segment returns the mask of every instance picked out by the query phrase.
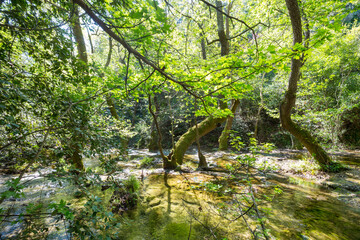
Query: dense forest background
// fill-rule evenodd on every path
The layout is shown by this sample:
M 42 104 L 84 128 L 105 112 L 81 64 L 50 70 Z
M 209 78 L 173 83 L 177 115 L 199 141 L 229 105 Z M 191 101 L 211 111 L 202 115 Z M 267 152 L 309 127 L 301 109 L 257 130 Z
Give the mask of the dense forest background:
M 21 193 L 20 180 L 26 172 L 47 167 L 54 169 L 54 178 L 71 177 L 81 190 L 89 182 L 81 182 L 88 170 L 84 165 L 84 159 L 97 157 L 107 174 L 116 170 L 116 161 L 126 158 L 128 149 L 143 148 L 160 152 L 164 169 L 178 169 L 183 163 L 184 155 L 189 148 L 197 148 L 200 169 L 209 167 L 201 150 L 236 150 L 249 152 L 254 141 L 259 145 L 269 143 L 278 148 L 307 149 L 323 171 L 337 171 L 341 168 L 325 151 L 360 148 L 360 2 L 319 0 L 315 1 L 278 0 L 264 1 L 249 0 L 209 1 L 146 0 L 142 1 L 112 0 L 31 0 L 2 0 L 0 4 L 0 154 L 1 169 L 5 173 L 18 173 L 17 178 L 8 182 L 8 190 L 2 193 L 0 203 Z M 58 213 L 65 214 L 65 206 L 56 205 Z

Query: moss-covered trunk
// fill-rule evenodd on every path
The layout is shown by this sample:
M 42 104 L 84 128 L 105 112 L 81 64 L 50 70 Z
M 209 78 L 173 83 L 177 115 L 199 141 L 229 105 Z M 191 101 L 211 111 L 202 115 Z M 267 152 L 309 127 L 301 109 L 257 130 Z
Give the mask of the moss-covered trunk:
M 219 150 L 227 150 L 228 148 L 228 138 L 230 131 L 232 128 L 233 121 L 235 114 L 236 109 L 240 102 L 239 100 L 236 100 L 234 101 L 235 107 L 234 115 L 230 116 L 227 118 L 225 126 L 223 131 L 222 132 L 221 136 L 220 136 L 218 141 L 219 143 Z
M 120 118 L 118 114 L 117 113 L 113 99 L 111 95 L 112 94 L 107 94 L 106 97 L 106 101 L 110 111 L 112 117 L 116 119 L 116 120 L 120 120 Z
M 175 147 L 171 153 L 170 156 L 172 161 L 176 161 L 180 166 L 183 162 L 183 157 L 185 153 L 190 146 L 190 145 L 196 141 L 196 125 L 192 127 L 186 132 L 186 133 L 182 135 L 175 145 Z M 211 117 L 208 117 L 197 125 L 198 137 L 200 138 L 215 129 L 215 128 L 220 126 L 227 118 L 227 117 L 216 118 L 209 116 Z M 237 107 L 234 103 L 231 108 L 232 113 L 234 113 Z
M 281 120 L 283 128 L 287 130 L 304 145 L 309 152 L 321 166 L 323 170 L 330 170 L 331 165 L 332 167 L 333 162 L 329 156 L 323 148 L 319 145 L 314 137 L 307 130 L 303 129 L 297 124 L 293 122 L 290 118 L 283 118 L 282 116 Z
M 175 159 L 177 163 L 181 165 L 183 162 L 183 157 L 185 153 L 190 146 L 190 145 L 196 141 L 196 126 L 192 126 L 186 133 L 182 135 L 175 145 L 175 147 L 173 150 L 172 159 Z M 198 126 L 198 130 L 199 138 L 205 135 L 216 128 L 217 127 L 226 120 L 226 117 L 218 118 L 209 117 L 207 118 L 197 125 Z
M 320 146 L 312 135 L 307 131 L 292 121 L 291 116 L 291 111 L 295 104 L 296 100 L 297 84 L 300 77 L 300 70 L 302 63 L 302 59 L 296 58 L 292 58 L 291 71 L 288 84 L 288 89 L 286 93 L 283 101 L 280 107 L 280 117 L 281 123 L 283 128 L 287 130 L 294 136 L 302 143 L 321 166 L 325 170 L 329 170 L 333 163 L 331 159 L 324 149 Z M 291 21 L 293 32 L 293 44 L 302 43 L 302 30 L 301 17 L 299 8 L 297 0 L 286 0 L 286 4 L 288 9 Z

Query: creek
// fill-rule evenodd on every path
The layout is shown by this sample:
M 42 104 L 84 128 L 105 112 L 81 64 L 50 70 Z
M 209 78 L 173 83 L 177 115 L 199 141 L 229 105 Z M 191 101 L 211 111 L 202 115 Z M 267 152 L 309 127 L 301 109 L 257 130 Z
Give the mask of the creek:
M 242 218 L 226 220 L 230 215 L 224 215 L 219 210 L 223 203 L 234 204 L 234 196 L 226 193 L 230 189 L 241 192 L 241 187 L 231 182 L 225 166 L 235 161 L 236 155 L 226 152 L 205 152 L 210 167 L 219 170 L 215 171 L 195 171 L 198 156 L 195 151 L 190 151 L 185 157 L 185 171 L 181 172 L 176 171 L 164 172 L 159 154 L 141 150 L 129 150 L 128 160 L 116 163 L 123 169 L 111 174 L 116 179 L 124 179 L 133 174 L 142 182 L 139 201 L 137 208 L 119 216 L 121 239 L 172 239 L 251 239 L 251 234 Z M 253 171 L 256 180 L 252 184 L 255 194 L 259 199 L 258 204 L 260 209 L 267 212 L 265 225 L 269 230 L 271 239 L 346 239 L 353 240 L 360 239 L 360 152 L 352 151 L 334 153 L 332 156 L 348 166 L 348 170 L 335 174 L 321 174 L 309 176 L 289 170 L 291 164 L 305 162 L 303 151 L 282 150 L 258 156 L 259 165 L 267 164 L 267 171 Z M 21 182 L 26 186 L 23 190 L 25 196 L 16 200 L 7 200 L 0 206 L 14 216 L 23 213 L 26 205 L 37 202 L 58 202 L 62 199 L 78 207 L 84 204 L 83 200 L 74 197 L 75 187 L 65 182 L 61 185 L 47 177 L 53 170 L 49 168 L 25 174 Z M 45 216 L 36 219 L 30 224 L 44 223 L 48 226 L 50 234 L 46 235 L 46 239 L 69 239 L 65 231 L 67 225 L 60 221 L 56 222 L 53 217 Z M 0 224 L 0 239 L 16 239 L 24 229 L 26 222 L 11 224 L 11 216 Z M 6 190 L 4 183 L 17 175 L 3 174 L 0 178 L 0 192 Z M 140 168 L 140 162 L 145 157 L 154 158 L 153 166 L 144 169 Z M 96 169 L 99 163 L 97 158 L 85 160 L 85 167 Z M 248 215 L 248 224 L 253 228 L 257 225 L 256 216 Z M 282 193 L 274 195 L 274 186 L 282 189 Z M 264 195 L 271 196 L 267 201 Z M 221 194 L 216 193 L 223 188 Z M 235 213 L 233 218 L 240 214 Z

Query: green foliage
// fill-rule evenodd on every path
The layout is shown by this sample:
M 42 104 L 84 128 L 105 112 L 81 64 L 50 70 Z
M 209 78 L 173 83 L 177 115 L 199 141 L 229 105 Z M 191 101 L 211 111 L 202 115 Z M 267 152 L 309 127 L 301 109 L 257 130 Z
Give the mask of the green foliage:
M 22 190 L 24 187 L 24 185 L 20 184 L 20 179 L 18 178 L 14 178 L 16 179 L 12 179 L 5 182 L 6 186 L 10 189 L 1 193 L 1 198 L 4 199 L 10 198 L 12 197 L 16 199 L 17 198 L 23 197 L 25 196 Z
M 217 42 L 217 21 L 203 3 L 176 1 L 152 1 L 100 0 L 84 1 L 112 31 L 144 57 L 136 57 L 113 39 L 111 48 L 108 36 L 82 9 L 80 20 L 86 43 L 89 62 L 88 66 L 78 59 L 71 26 L 75 2 L 61 0 L 51 1 L 14 1 L 1 1 L 0 22 L 0 161 L 18 171 L 28 164 L 41 168 L 51 166 L 55 171 L 48 176 L 55 181 L 75 183 L 87 203 L 79 210 L 64 201 L 50 204 L 53 214 L 69 221 L 71 237 L 82 239 L 116 239 L 116 228 L 118 221 L 112 210 L 125 211 L 130 205 L 135 207 L 140 184 L 134 176 L 123 182 L 104 183 L 92 167 L 83 172 L 74 168 L 74 155 L 91 158 L 96 156 L 101 162 L 98 173 L 109 173 L 119 170 L 115 163 L 125 155 L 128 145 L 144 147 L 150 138 L 151 119 L 147 109 L 147 96 L 158 96 L 158 116 L 167 146 L 171 146 L 169 139 L 176 140 L 193 124 L 194 95 L 199 103 L 194 116 L 219 118 L 233 115 L 229 109 L 219 107 L 219 100 L 228 104 L 235 99 L 242 99 L 242 121 L 251 126 L 258 106 L 262 107 L 270 117 L 279 118 L 278 107 L 286 87 L 291 58 L 306 60 L 299 85 L 294 120 L 312 131 L 318 139 L 332 147 L 350 146 L 359 147 L 356 124 L 359 101 L 360 28 L 356 24 L 341 26 L 341 20 L 351 12 L 344 1 L 301 1 L 301 12 L 307 16 L 310 34 L 309 48 L 300 43 L 291 48 L 290 23 L 284 1 L 232 1 L 233 7 L 230 14 L 252 26 L 250 30 L 234 19 L 229 26 L 230 54 L 220 57 L 220 46 Z M 274 147 L 270 144 L 260 144 L 249 135 L 231 132 L 231 146 L 238 151 L 249 149 L 250 153 L 237 158 L 237 164 L 228 167 L 232 175 L 247 191 L 242 197 L 234 196 L 242 203 L 246 201 L 256 203 L 248 170 L 252 167 L 264 172 L 272 169 L 266 161 L 257 167 L 256 158 L 258 152 L 270 152 Z M 19 178 L 6 182 L 7 190 L 0 194 L 2 199 L 24 197 Z M 200 186 L 210 192 L 230 193 L 231 189 L 219 182 L 207 182 Z M 106 195 L 92 193 L 106 186 L 114 193 L 114 208 L 108 207 Z M 104 101 L 105 96 L 112 96 L 120 119 L 114 119 Z M 299 168 L 315 172 L 318 167 L 304 160 Z M 106 153 L 115 148 L 121 149 L 120 158 L 108 157 Z M 34 214 L 44 206 L 32 204 L 27 207 L 28 214 Z M 166 76 L 146 65 L 144 59 L 167 72 Z M 140 162 L 141 167 L 150 167 L 154 159 L 145 158 Z M 232 215 L 238 210 L 246 211 L 245 205 L 232 204 Z M 29 229 L 28 234 L 43 234 L 47 229 Z M 203 49 L 209 58 L 203 59 L 200 55 Z M 264 219 L 257 215 L 258 224 L 263 225 Z M 334 171 L 340 170 L 339 165 L 331 165 Z M 268 134 L 276 138 L 283 133 Z M 207 43 L 202 50 L 201 40 Z M 307 24 L 303 14 L 304 30 Z M 264 76 L 260 84 L 258 76 Z M 105 66 L 108 56 L 111 61 Z M 354 11 L 360 7 L 355 3 Z
M 79 200 L 73 203 L 62 200 L 58 203 L 51 203 L 48 207 L 52 212 L 53 216 L 57 217 L 58 221 L 63 220 L 67 222 L 66 232 L 71 236 L 78 239 L 118 239 L 119 229 L 120 224 L 119 216 L 122 212 L 132 208 L 137 205 L 138 193 L 140 188 L 140 184 L 136 177 L 132 176 L 123 181 L 114 180 L 112 177 L 103 182 L 93 171 L 88 171 L 81 177 L 75 175 L 71 178 L 76 178 L 77 183 L 82 193 Z
M 306 126 L 312 129 L 317 136 L 325 142 L 330 143 L 335 148 L 340 146 L 341 142 L 348 144 L 340 139 L 342 121 L 341 117 L 343 113 L 355 106 L 359 102 L 358 95 L 358 90 L 360 89 L 357 70 L 359 61 L 359 41 L 357 40 L 359 35 L 359 27 L 355 27 L 351 29 L 333 33 L 334 38 L 325 42 L 322 46 L 313 51 L 305 66 L 304 77 L 300 85 L 297 108 L 299 114 L 295 119 L 302 122 L 305 126 L 304 120 L 307 120 Z
M 237 151 L 241 151 L 245 146 L 245 145 L 242 141 L 241 137 L 239 136 L 235 136 L 236 132 L 235 131 L 231 131 L 229 135 L 230 137 L 230 145 L 236 149 Z
M 243 189 L 240 193 L 238 190 L 228 191 L 233 201 L 223 202 L 218 205 L 218 212 L 228 219 L 239 219 L 239 214 L 241 214 L 242 218 L 255 238 L 260 237 L 269 237 L 269 229 L 266 228 L 266 221 L 268 216 L 272 213 L 272 209 L 265 207 L 266 203 L 272 201 L 276 195 L 281 194 L 282 190 L 280 186 L 275 186 L 273 190 L 266 193 L 261 196 L 254 191 L 253 181 L 255 181 L 254 176 L 254 171 L 263 172 L 268 168 L 265 166 L 256 167 L 256 157 L 260 151 L 269 152 L 273 150 L 274 146 L 271 144 L 258 144 L 256 139 L 249 137 L 250 144 L 249 146 L 250 154 L 239 155 L 236 159 L 236 164 L 228 164 L 227 168 L 230 172 L 229 177 L 237 187 L 235 189 Z M 231 135 L 233 137 L 230 141 L 233 147 L 238 151 L 242 149 L 244 145 L 240 138 L 235 135 Z M 257 221 L 257 226 L 253 229 L 249 226 L 248 222 L 251 219 Z M 219 187 L 215 185 L 213 188 Z
M 49 209 L 53 209 L 52 214 L 55 215 L 59 215 L 60 219 L 64 217 L 65 219 L 69 220 L 73 220 L 74 218 L 74 211 L 73 213 L 69 206 L 71 204 L 61 199 L 59 203 L 53 203 L 49 204 Z
M 139 191 L 140 187 L 140 183 L 138 179 L 133 175 L 130 175 L 124 182 L 124 186 L 126 190 L 131 192 L 132 193 L 137 193 Z
M 143 168 L 147 168 L 153 165 L 155 160 L 154 158 L 150 157 L 145 157 L 141 160 L 140 165 L 140 167 Z
M 70 225 L 68 230 L 71 235 L 77 238 L 82 239 L 112 239 L 116 239 L 117 234 L 116 232 L 116 228 L 118 224 L 117 220 L 114 214 L 110 211 L 104 205 L 103 199 L 97 196 L 90 195 L 84 205 L 84 208 L 76 214 L 75 218 L 68 222 Z
M 348 167 L 343 164 L 338 162 L 335 162 L 327 166 L 322 166 L 322 170 L 323 169 L 328 172 L 336 173 L 344 170 L 349 169 Z

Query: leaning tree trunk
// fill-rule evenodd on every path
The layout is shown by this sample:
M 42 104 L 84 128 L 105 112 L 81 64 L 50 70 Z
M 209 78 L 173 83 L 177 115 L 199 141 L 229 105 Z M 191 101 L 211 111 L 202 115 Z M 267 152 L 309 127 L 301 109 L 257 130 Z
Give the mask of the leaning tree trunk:
M 181 165 L 183 162 L 183 157 L 188 148 L 196 141 L 196 135 L 200 138 L 221 125 L 227 118 L 228 117 L 216 118 L 210 116 L 198 124 L 197 125 L 197 129 L 196 126 L 191 127 L 186 133 L 182 135 L 175 145 L 175 147 L 170 155 L 171 159 L 175 161 L 179 164 Z M 231 108 L 232 113 L 234 113 L 236 109 L 235 103 Z M 196 134 L 196 133 L 196 128 L 198 132 L 198 134 Z
M 293 58 L 291 65 L 291 71 L 288 84 L 288 89 L 282 102 L 280 106 L 280 118 L 282 127 L 288 131 L 300 141 L 307 149 L 324 170 L 330 170 L 330 166 L 334 164 L 329 156 L 321 146 L 317 142 L 313 136 L 307 131 L 303 129 L 297 124 L 292 121 L 291 116 L 291 111 L 295 104 L 296 100 L 297 84 L 299 80 L 300 76 L 300 69 L 302 65 L 302 60 L 298 58 Z M 291 22 L 293 31 L 293 44 L 302 43 L 302 30 L 301 17 L 299 8 L 297 0 L 286 0 L 286 3 L 290 17 Z
M 240 101 L 238 100 L 234 100 L 233 102 L 235 109 L 235 110 L 232 116 L 230 116 L 227 118 L 225 126 L 223 131 L 222 132 L 221 136 L 220 136 L 218 141 L 219 143 L 219 150 L 227 150 L 228 148 L 228 138 L 230 131 L 232 128 L 233 120 L 235 116 L 235 113 L 237 108 L 240 103 Z

